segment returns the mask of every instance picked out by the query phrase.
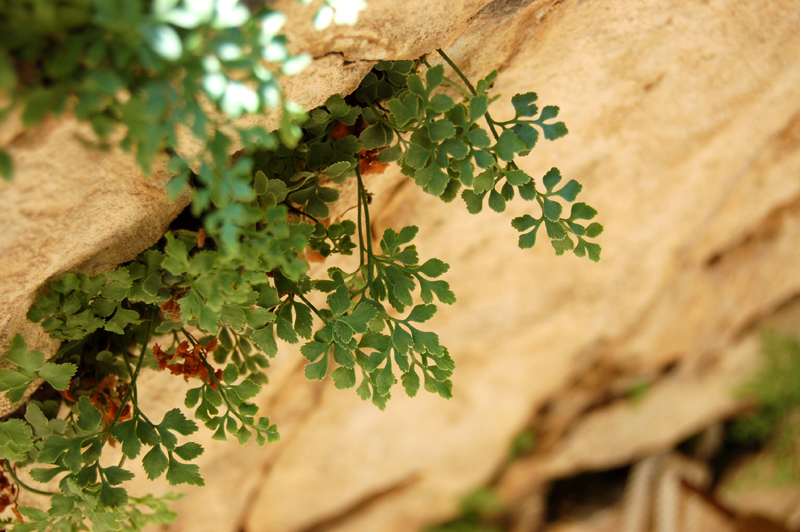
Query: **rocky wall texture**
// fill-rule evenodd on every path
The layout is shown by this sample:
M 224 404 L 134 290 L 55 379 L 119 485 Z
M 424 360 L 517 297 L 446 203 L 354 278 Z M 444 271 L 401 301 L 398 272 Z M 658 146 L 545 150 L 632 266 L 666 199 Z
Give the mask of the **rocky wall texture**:
M 504 214 L 469 215 L 458 201 L 445 206 L 393 170 L 372 179 L 376 235 L 388 226 L 419 225 L 420 256 L 438 256 L 453 266 L 446 277 L 460 300 L 431 323 L 457 362 L 452 401 L 426 394 L 410 400 L 398 390 L 384 413 L 328 381 L 313 384 L 302 378 L 303 360 L 294 348 L 282 346 L 260 403 L 280 429 L 282 441 L 263 448 L 210 441 L 201 461 L 208 488 L 190 491 L 175 507 L 180 517 L 169 529 L 262 532 L 410 532 L 453 513 L 459 496 L 492 478 L 506 502 L 520 501 L 554 478 L 627 464 L 672 448 L 677 442 L 730 415 L 740 407 L 732 392 L 758 363 L 757 331 L 778 313 L 792 314 L 800 282 L 800 11 L 793 0 L 754 2 L 732 0 L 627 2 L 602 0 L 399 2 L 371 0 L 358 25 L 316 33 L 300 24 L 289 38 L 318 57 L 308 73 L 288 85 L 295 99 L 313 107 L 332 93 L 352 90 L 375 59 L 411 58 L 443 46 L 472 79 L 500 69 L 496 90 L 504 96 L 495 117 L 503 120 L 502 104 L 517 92 L 537 91 L 543 104 L 558 104 L 571 133 L 555 143 L 543 141 L 520 166 L 537 177 L 553 166 L 584 184 L 583 198 L 601 212 L 603 259 L 597 264 L 572 256 L 556 257 L 544 239 L 532 250 L 519 250 L 509 220 L 531 206 L 515 201 Z M 39 138 L 11 143 L 21 169 L 14 184 L 0 184 L 0 301 L 5 307 L 0 339 L 5 343 L 44 280 L 68 271 L 94 271 L 128 259 L 157 239 L 182 205 L 166 202 L 156 180 L 143 180 L 125 155 L 101 156 L 61 145 L 76 126 L 61 121 Z M 148 377 L 147 403 L 162 411 L 181 403 L 183 381 L 159 374 Z M 510 440 L 526 425 L 537 435 L 538 446 L 528 457 L 506 468 Z M 627 399 L 632 386 L 646 381 L 649 391 L 636 403 Z

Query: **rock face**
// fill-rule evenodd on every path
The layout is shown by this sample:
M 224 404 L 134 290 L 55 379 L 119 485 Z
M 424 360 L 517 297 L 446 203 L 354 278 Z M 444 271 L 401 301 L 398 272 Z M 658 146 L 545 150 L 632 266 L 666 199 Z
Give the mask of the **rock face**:
M 557 104 L 571 134 L 555 143 L 542 142 L 521 166 L 535 177 L 555 166 L 585 186 L 581 197 L 601 212 L 603 259 L 597 264 L 572 256 L 556 257 L 544 239 L 532 250 L 519 250 L 509 220 L 531 207 L 518 200 L 503 214 L 469 215 L 459 201 L 445 206 L 394 172 L 373 179 L 375 229 L 418 224 L 420 256 L 437 256 L 453 266 L 447 277 L 460 301 L 442 310 L 431 324 L 457 361 L 452 401 L 426 395 L 409 400 L 398 388 L 385 413 L 331 384 L 304 381 L 300 355 L 283 345 L 260 403 L 281 429 L 282 441 L 264 448 L 212 442 L 201 461 L 208 488 L 191 492 L 174 507 L 181 517 L 170 529 L 263 532 L 410 531 L 453 513 L 458 497 L 498 473 L 499 494 L 508 502 L 523 498 L 549 480 L 581 471 L 619 466 L 662 451 L 740 408 L 733 391 L 758 363 L 757 330 L 780 313 L 796 331 L 800 316 L 793 303 L 800 289 L 800 63 L 800 14 L 793 0 L 752 3 L 723 0 L 701 2 L 525 1 L 394 2 L 371 0 L 358 26 L 315 34 L 301 25 L 291 37 L 298 48 L 308 47 L 318 57 L 309 76 L 290 83 L 295 99 L 312 107 L 330 93 L 351 91 L 375 59 L 410 58 L 442 46 L 473 80 L 498 67 L 496 118 L 503 119 L 503 105 L 515 92 L 537 91 L 542 104 Z M 77 152 L 78 162 L 65 164 L 59 144 L 76 126 L 58 122 L 46 138 L 11 144 L 20 165 L 18 180 L 0 186 L 0 273 L 0 301 L 9 312 L 0 323 L 3 343 L 20 325 L 26 307 L 46 280 L 67 271 L 100 269 L 130 258 L 157 238 L 182 205 L 167 202 L 155 181 L 142 180 L 126 157 Z M 181 402 L 182 381 L 157 374 L 148 381 L 147 403 L 164 410 Z M 537 434 L 537 450 L 510 468 L 504 468 L 511 438 L 526 425 Z M 645 381 L 649 391 L 637 402 L 627 399 L 634 386 Z

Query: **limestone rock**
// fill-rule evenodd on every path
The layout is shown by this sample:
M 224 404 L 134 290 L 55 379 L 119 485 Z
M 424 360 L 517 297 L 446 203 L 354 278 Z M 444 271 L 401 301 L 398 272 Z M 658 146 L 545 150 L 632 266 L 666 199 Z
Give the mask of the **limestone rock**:
M 537 178 L 553 166 L 585 185 L 581 197 L 601 212 L 603 257 L 599 265 L 572 256 L 556 257 L 543 237 L 534 250 L 519 250 L 509 220 L 533 207 L 518 200 L 504 214 L 469 215 L 459 201 L 446 205 L 418 190 L 395 171 L 373 179 L 376 235 L 388 226 L 419 225 L 420 257 L 439 257 L 452 265 L 447 277 L 460 301 L 452 308 L 442 309 L 431 324 L 455 359 L 454 398 L 448 402 L 427 394 L 409 400 L 399 388 L 383 413 L 352 393 L 302 379 L 302 359 L 295 350 L 283 345 L 260 403 L 280 428 L 284 440 L 266 447 L 209 444 L 201 465 L 209 487 L 191 491 L 174 507 L 181 517 L 170 529 L 263 532 L 412 531 L 455 512 L 457 498 L 504 468 L 511 438 L 532 420 L 542 446 L 501 478 L 502 494 L 511 501 L 555 477 L 632 462 L 664 449 L 739 408 L 733 390 L 758 362 L 757 328 L 800 294 L 800 83 L 800 14 L 791 0 L 747 4 L 733 0 L 639 2 L 558 0 L 431 3 L 371 1 L 358 26 L 317 33 L 300 26 L 291 40 L 316 55 L 314 78 L 300 78 L 291 84 L 295 99 L 313 107 L 333 92 L 350 92 L 373 60 L 410 58 L 443 46 L 474 80 L 499 67 L 497 119 L 513 93 L 536 91 L 542 104 L 558 104 L 571 134 L 553 144 L 543 140 L 521 167 Z M 38 150 L 14 147 L 31 177 L 0 185 L 0 239 L 0 303 L 13 310 L 3 323 L 2 340 L 16 327 L 33 295 L 47 279 L 67 271 L 107 267 L 128 259 L 153 242 L 180 207 L 165 201 L 156 181 L 143 181 L 130 163 L 58 146 L 77 126 L 60 122 Z M 182 380 L 156 374 L 142 395 L 154 409 L 181 403 Z M 626 398 L 632 382 L 649 381 L 651 390 L 635 405 Z M 67 152 L 84 158 L 63 169 L 58 155 Z

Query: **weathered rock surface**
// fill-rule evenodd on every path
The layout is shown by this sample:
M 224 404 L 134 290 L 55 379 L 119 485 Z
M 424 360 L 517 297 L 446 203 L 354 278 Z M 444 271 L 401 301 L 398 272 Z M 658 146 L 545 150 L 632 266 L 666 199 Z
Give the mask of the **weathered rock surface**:
M 309 46 L 323 82 L 293 82 L 297 101 L 316 106 L 330 93 L 351 90 L 372 60 L 414 57 L 442 45 L 473 79 L 499 67 L 497 119 L 511 94 L 535 90 L 543 104 L 559 104 L 571 134 L 555 143 L 543 142 L 521 166 L 536 177 L 553 166 L 585 185 L 581 198 L 599 209 L 604 259 L 597 265 L 573 256 L 555 257 L 544 238 L 534 250 L 519 251 L 509 220 L 532 206 L 516 201 L 505 214 L 469 215 L 458 201 L 446 206 L 390 172 L 373 180 L 376 229 L 418 224 L 420 256 L 438 256 L 453 266 L 447 277 L 460 300 L 454 307 L 443 309 L 431 324 L 456 359 L 453 400 L 445 401 L 427 394 L 410 400 L 398 388 L 385 413 L 361 401 L 353 392 L 303 380 L 300 355 L 283 346 L 260 403 L 280 427 L 283 441 L 262 448 L 212 442 L 202 458 L 207 488 L 191 491 L 174 507 L 181 516 L 170 530 L 222 530 L 256 532 L 412 531 L 453 512 L 458 497 L 502 469 L 513 435 L 530 424 L 541 442 L 532 455 L 504 472 L 498 483 L 502 497 L 512 502 L 556 477 L 629 463 L 663 450 L 739 408 L 732 391 L 752 370 L 758 359 L 757 329 L 775 313 L 795 314 L 793 302 L 800 290 L 800 102 L 800 12 L 792 0 L 763 3 L 716 0 L 704 2 L 533 1 L 395 2 L 371 0 L 357 28 L 336 28 L 317 35 L 301 27 L 292 37 L 298 47 Z M 140 179 L 130 161 L 83 153 L 84 163 L 61 163 L 56 133 L 74 126 L 57 125 L 50 138 L 13 148 L 23 160 L 17 181 L 0 185 L 1 303 L 12 311 L 1 332 L 6 341 L 37 289 L 51 276 L 81 268 L 97 268 L 130 258 L 156 239 L 178 208 L 164 200 L 155 183 Z M 180 402 L 182 381 L 157 374 L 149 379 L 147 401 L 162 410 Z M 635 405 L 626 399 L 632 385 L 649 381 L 649 392 Z M 97 185 L 99 192 L 88 196 L 80 178 Z

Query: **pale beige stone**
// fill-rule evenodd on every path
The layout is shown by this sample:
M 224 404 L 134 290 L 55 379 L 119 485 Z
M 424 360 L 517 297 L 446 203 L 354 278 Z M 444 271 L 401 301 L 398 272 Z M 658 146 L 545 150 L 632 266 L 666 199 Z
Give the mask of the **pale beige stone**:
M 315 106 L 332 93 L 348 93 L 375 59 L 412 58 L 442 45 L 474 80 L 499 67 L 497 118 L 508 116 L 508 100 L 515 92 L 538 91 L 541 104 L 559 104 L 571 135 L 554 143 L 543 141 L 520 165 L 538 179 L 553 165 L 585 185 L 581 198 L 601 212 L 603 259 L 598 265 L 573 256 L 555 257 L 543 234 L 535 250 L 519 250 L 509 220 L 533 207 L 515 201 L 504 214 L 468 215 L 459 200 L 445 206 L 393 172 L 371 178 L 376 234 L 388 226 L 419 225 L 420 257 L 438 256 L 453 265 L 447 276 L 460 301 L 442 310 L 431 323 L 457 361 L 452 401 L 425 394 L 409 400 L 398 386 L 385 413 L 361 401 L 355 393 L 305 381 L 297 350 L 283 345 L 260 403 L 278 424 L 284 440 L 263 448 L 213 442 L 200 460 L 209 487 L 190 491 L 175 507 L 181 516 L 169 530 L 408 532 L 455 513 L 457 499 L 503 467 L 512 436 L 538 412 L 544 444 L 502 480 L 502 493 L 511 501 L 555 477 L 628 463 L 664 450 L 707 425 L 734 413 L 739 405 L 732 391 L 758 363 L 757 327 L 800 293 L 800 179 L 800 15 L 793 0 L 758 3 L 733 0 L 613 2 L 562 1 L 416 2 L 372 2 L 356 28 L 333 28 L 319 35 L 301 26 L 292 40 L 318 57 L 313 68 L 325 82 L 296 81 L 289 92 L 296 100 Z M 32 178 L 0 186 L 0 217 L 19 207 L 6 191 L 25 188 L 32 214 L 0 219 L 1 227 L 22 224 L 1 236 L 0 272 L 15 274 L 0 285 L 0 303 L 10 305 L 18 319 L 44 280 L 64 272 L 127 260 L 156 239 L 176 210 L 129 166 L 108 162 L 95 204 L 73 185 L 84 169 L 51 183 L 48 177 L 67 173 L 51 152 L 23 152 L 30 154 Z M 159 374 L 148 378 L 148 406 L 166 408 L 182 403 L 183 381 Z M 141 217 L 84 232 L 83 209 L 95 219 L 140 212 Z M 625 388 L 640 377 L 653 383 L 638 405 L 624 399 Z M 71 196 L 70 217 L 48 207 L 54 197 Z M 89 152 L 84 163 L 90 169 L 101 157 Z M 103 246 L 126 250 L 106 257 Z M 111 180 L 117 166 L 124 180 Z M 131 232 L 148 235 L 126 240 Z

